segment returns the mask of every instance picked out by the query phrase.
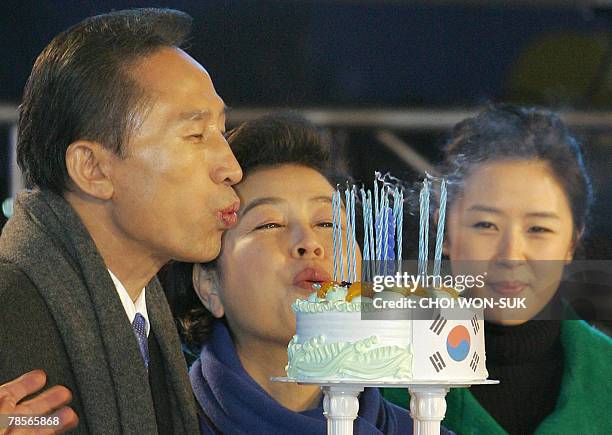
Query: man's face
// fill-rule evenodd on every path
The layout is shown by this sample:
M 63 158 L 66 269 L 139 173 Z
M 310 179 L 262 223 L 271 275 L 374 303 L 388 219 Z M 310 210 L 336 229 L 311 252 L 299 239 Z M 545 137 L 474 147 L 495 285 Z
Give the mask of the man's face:
M 212 260 L 219 254 L 222 233 L 234 223 L 239 200 L 231 186 L 242 179 L 241 169 L 224 138 L 225 124 L 225 104 L 216 92 L 209 76 L 202 66 L 181 50 L 174 48 L 163 48 L 138 63 L 131 72 L 150 98 L 150 107 L 144 113 L 141 124 L 131 136 L 126 148 L 126 158 L 113 157 L 111 175 L 114 191 L 112 199 L 112 221 L 121 233 L 150 255 L 154 260 L 164 262 L 171 259 L 193 262 L 204 262 Z

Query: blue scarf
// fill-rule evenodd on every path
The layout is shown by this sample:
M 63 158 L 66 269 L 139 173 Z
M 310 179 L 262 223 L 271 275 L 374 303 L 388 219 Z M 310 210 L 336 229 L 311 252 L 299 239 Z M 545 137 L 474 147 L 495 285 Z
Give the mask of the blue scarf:
M 239 359 L 227 328 L 222 322 L 216 321 L 213 327 L 213 333 L 202 349 L 199 359 L 195 362 L 190 371 L 191 383 L 197 399 L 205 415 L 201 416 L 202 433 L 224 433 L 239 434 L 268 433 L 292 435 L 299 434 L 327 434 L 327 424 L 323 413 L 322 400 L 317 408 L 298 413 L 284 407 L 278 403 L 247 374 Z M 368 387 L 360 396 L 359 414 L 354 424 L 354 433 L 359 435 L 390 434 L 412 434 L 413 422 L 407 411 L 388 402 L 381 396 L 378 389 Z

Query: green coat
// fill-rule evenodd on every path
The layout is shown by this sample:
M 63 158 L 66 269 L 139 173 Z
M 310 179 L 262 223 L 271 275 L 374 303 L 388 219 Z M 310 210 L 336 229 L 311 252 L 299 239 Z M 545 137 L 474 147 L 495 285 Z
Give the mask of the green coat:
M 562 322 L 561 337 L 565 360 L 563 377 L 559 395 L 554 412 L 547 416 L 540 424 L 535 432 L 536 435 L 557 434 L 612 434 L 612 417 L 610 413 L 612 406 L 612 340 L 583 321 L 570 320 Z M 468 389 L 464 388 L 451 389 L 447 397 L 447 410 L 443 425 L 461 435 L 503 435 L 507 433 L 480 404 Z M 408 407 L 408 394 L 406 389 L 387 389 L 383 391 L 384 397 L 400 406 Z

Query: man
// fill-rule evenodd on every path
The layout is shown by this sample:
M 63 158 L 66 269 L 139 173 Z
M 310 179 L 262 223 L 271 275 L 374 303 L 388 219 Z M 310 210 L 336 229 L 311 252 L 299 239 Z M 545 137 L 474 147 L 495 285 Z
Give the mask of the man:
M 169 259 L 204 263 L 218 256 L 222 232 L 235 224 L 239 203 L 231 186 L 241 180 L 242 172 L 225 139 L 225 107 L 204 68 L 179 48 L 189 32 L 191 20 L 185 13 L 169 10 L 143 9 L 116 12 L 89 18 L 56 37 L 38 57 L 28 81 L 20 111 L 17 157 L 31 190 L 18 197 L 13 218 L 7 222 L 0 239 L 0 350 L 0 385 L 32 369 L 44 369 L 49 385 L 65 385 L 72 393 L 72 406 L 79 419 L 78 433 L 198 433 L 196 411 L 173 320 L 155 274 Z

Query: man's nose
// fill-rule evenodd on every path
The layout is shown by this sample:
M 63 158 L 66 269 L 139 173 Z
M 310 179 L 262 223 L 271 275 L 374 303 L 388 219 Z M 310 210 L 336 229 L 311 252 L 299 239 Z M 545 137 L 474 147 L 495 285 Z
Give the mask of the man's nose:
M 241 181 L 243 174 L 242 170 L 231 149 L 225 138 L 220 138 L 223 142 L 221 145 L 221 154 L 218 161 L 219 162 L 213 171 L 212 177 L 215 182 L 219 184 L 223 183 L 229 186 L 236 184 Z

